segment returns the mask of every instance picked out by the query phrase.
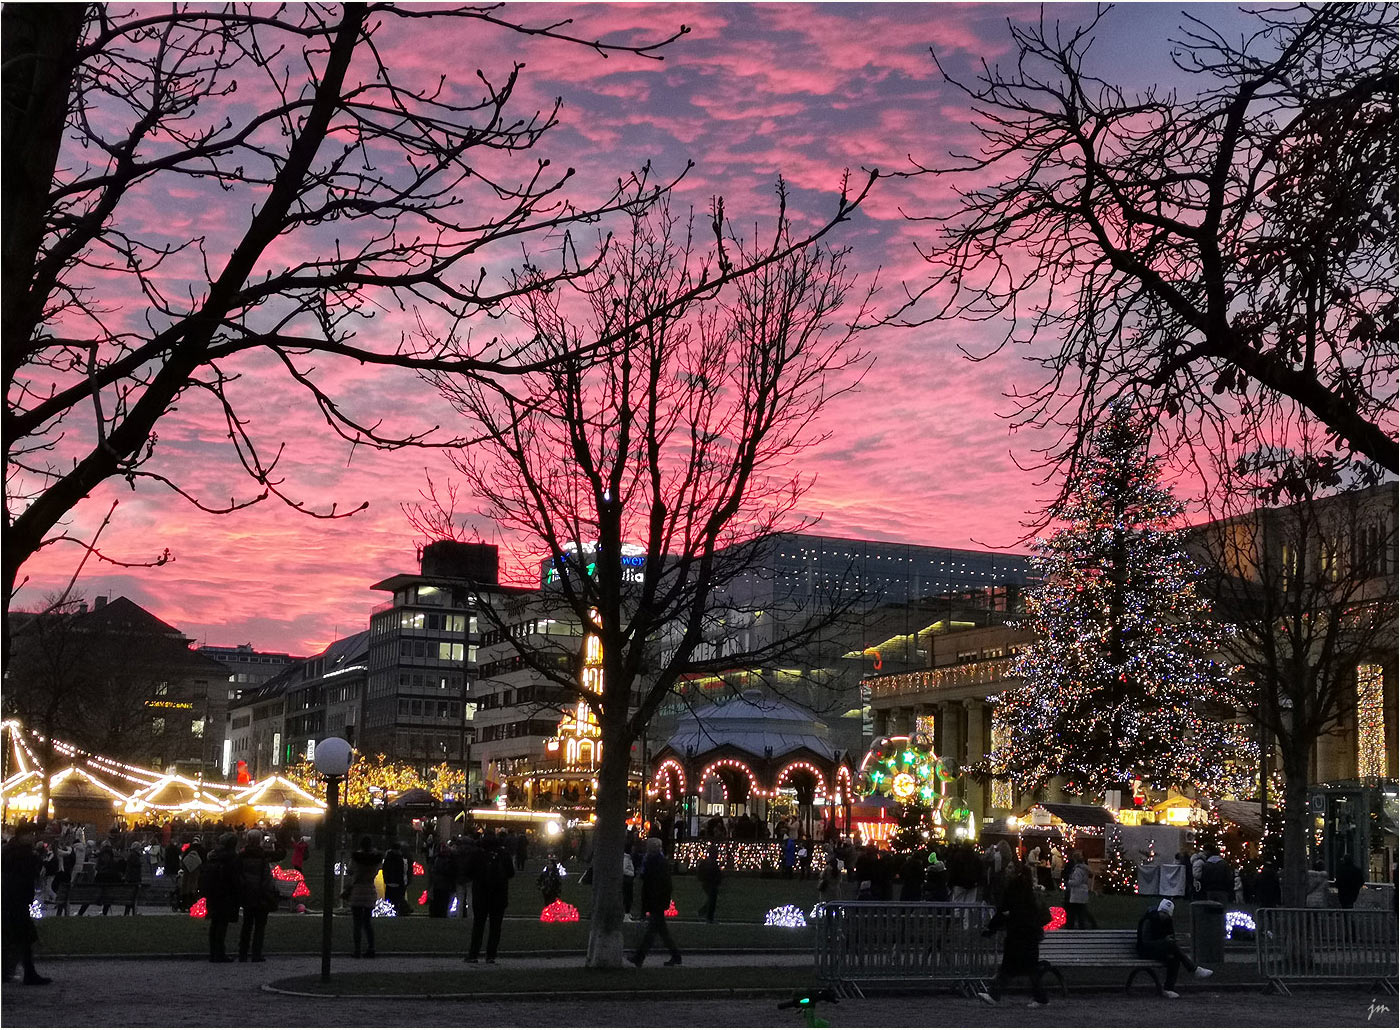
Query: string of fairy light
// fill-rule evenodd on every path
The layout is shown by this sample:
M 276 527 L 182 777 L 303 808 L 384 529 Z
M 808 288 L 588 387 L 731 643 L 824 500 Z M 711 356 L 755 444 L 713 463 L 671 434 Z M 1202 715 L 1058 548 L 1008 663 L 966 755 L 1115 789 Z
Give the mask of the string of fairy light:
M 1026 621 L 1037 633 L 1015 658 L 1012 672 L 1021 682 L 994 698 L 992 771 L 1026 790 L 1062 776 L 1073 793 L 1099 793 L 1116 783 L 1140 781 L 1158 789 L 1181 784 L 1227 794 L 1249 789 L 1257 765 L 1256 748 L 1245 731 L 1204 715 L 1209 708 L 1230 711 L 1237 696 L 1231 669 L 1214 658 L 1231 629 L 1210 618 L 1209 602 L 1196 591 L 1198 570 L 1183 547 L 1183 532 L 1169 528 L 1184 508 L 1161 483 L 1160 462 L 1143 447 L 1144 432 L 1125 411 L 1112 412 L 1060 513 L 1067 526 L 1035 545 L 1031 566 L 1042 582 L 1028 595 Z

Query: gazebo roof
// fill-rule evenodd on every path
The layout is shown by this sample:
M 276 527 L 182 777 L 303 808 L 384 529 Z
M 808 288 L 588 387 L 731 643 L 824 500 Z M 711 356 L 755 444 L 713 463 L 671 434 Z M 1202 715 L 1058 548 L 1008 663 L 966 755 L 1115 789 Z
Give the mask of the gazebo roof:
M 833 750 L 828 727 L 810 711 L 794 703 L 766 696 L 756 691 L 749 691 L 729 701 L 704 708 L 681 718 L 676 731 L 665 745 L 679 754 L 686 754 L 689 748 L 697 756 L 725 749 L 737 750 L 759 758 L 766 757 L 769 747 L 774 758 L 805 749 L 821 756 L 830 756 Z

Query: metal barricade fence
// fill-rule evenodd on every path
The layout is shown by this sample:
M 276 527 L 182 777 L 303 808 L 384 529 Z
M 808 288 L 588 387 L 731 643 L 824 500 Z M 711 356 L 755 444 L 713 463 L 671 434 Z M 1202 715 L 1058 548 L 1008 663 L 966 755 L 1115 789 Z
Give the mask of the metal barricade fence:
M 1311 908 L 1260 909 L 1256 914 L 1256 937 L 1259 974 L 1277 991 L 1288 994 L 1287 981 L 1376 981 L 1395 991 L 1397 963 L 1397 917 L 1391 911 Z
M 951 982 L 969 992 L 994 975 L 1000 960 L 1001 941 L 982 936 L 993 911 L 989 906 L 926 902 L 834 901 L 818 905 L 814 913 L 814 954 L 816 975 L 822 983 L 859 994 L 861 982 L 926 980 Z

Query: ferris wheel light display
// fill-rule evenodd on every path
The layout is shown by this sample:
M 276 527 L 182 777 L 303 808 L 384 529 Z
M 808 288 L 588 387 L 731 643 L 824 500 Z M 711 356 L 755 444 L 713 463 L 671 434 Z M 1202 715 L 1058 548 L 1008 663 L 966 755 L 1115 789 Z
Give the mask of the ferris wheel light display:
M 861 764 L 863 794 L 891 797 L 902 803 L 914 801 L 932 806 L 944 791 L 944 785 L 954 779 L 926 739 L 921 737 L 897 736 L 877 738 Z

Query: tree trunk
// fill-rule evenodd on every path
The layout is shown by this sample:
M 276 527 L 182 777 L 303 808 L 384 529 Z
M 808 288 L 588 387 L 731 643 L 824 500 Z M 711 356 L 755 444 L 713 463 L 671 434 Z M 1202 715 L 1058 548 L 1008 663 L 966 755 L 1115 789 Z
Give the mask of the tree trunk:
M 593 968 L 621 968 L 624 956 L 622 889 L 622 861 L 626 838 L 626 821 L 628 802 L 628 774 L 631 742 L 624 733 L 610 731 L 606 724 L 603 728 L 603 753 L 599 771 L 593 853 L 593 911 L 591 919 L 586 965 Z
M 1306 751 L 1300 755 L 1293 753 L 1307 746 L 1291 737 L 1287 742 L 1287 749 L 1283 757 L 1284 793 L 1282 895 L 1284 907 L 1304 907 L 1306 893 L 1307 845 L 1309 826 L 1307 759 Z

